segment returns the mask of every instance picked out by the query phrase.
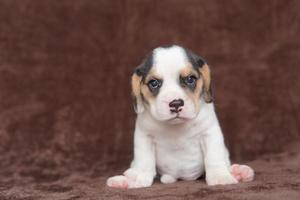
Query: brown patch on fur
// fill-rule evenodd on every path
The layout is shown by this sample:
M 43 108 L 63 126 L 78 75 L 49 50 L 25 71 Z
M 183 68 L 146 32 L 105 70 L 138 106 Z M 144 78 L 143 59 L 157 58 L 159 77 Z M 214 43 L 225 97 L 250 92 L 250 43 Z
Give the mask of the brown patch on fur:
M 181 78 L 182 77 L 186 77 L 192 74 L 195 75 L 197 75 L 195 71 L 192 66 L 193 65 L 188 64 L 190 65 L 188 65 L 180 71 Z
M 155 98 L 154 97 L 153 95 L 150 91 L 147 85 L 146 84 L 142 84 L 141 87 L 141 92 L 143 96 L 144 100 L 148 102 L 152 100 L 151 99 Z
M 202 75 L 203 79 L 204 97 L 204 98 L 207 103 L 211 103 L 213 100 L 211 90 L 211 75 L 209 67 L 207 64 L 204 64 L 200 69 L 199 67 L 199 71 Z
M 132 91 L 132 95 L 136 97 L 137 99 L 140 95 L 141 89 L 141 83 L 142 77 L 137 75 L 137 74 L 134 73 L 132 76 L 131 81 Z
M 191 73 L 192 75 L 193 69 L 191 65 L 189 65 L 187 66 L 180 71 L 180 76 L 182 77 L 186 77 L 190 75 Z
M 138 74 L 134 73 L 131 78 L 132 93 L 132 97 L 133 95 L 135 102 L 134 101 L 134 106 L 136 113 L 138 110 L 138 106 L 142 104 L 141 87 L 142 77 L 137 75 Z
M 191 100 L 192 98 L 192 100 L 196 106 L 196 110 L 199 111 L 199 98 L 203 88 L 203 81 L 201 78 L 197 80 L 196 87 L 194 90 L 195 91 L 192 91 L 188 89 L 186 89 L 187 91 L 187 95 L 188 95 Z

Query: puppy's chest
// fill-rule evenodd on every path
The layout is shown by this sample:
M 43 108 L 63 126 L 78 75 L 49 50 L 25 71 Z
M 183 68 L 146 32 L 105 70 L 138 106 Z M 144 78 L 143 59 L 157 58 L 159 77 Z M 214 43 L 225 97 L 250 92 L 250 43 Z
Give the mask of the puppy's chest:
M 193 137 L 191 138 L 154 138 L 154 142 L 157 150 L 157 153 L 162 152 L 174 154 L 185 154 L 194 152 L 199 150 L 200 148 L 200 143 L 197 137 Z
M 203 164 L 203 160 L 199 137 L 195 136 L 193 137 L 171 138 L 159 138 L 155 140 L 156 156 L 156 161 L 159 171 L 166 173 L 175 175 L 178 174 L 190 174 L 195 170 L 199 170 Z
M 160 157 L 170 156 L 173 157 L 190 158 L 199 156 L 199 153 L 201 153 L 200 139 L 201 135 L 200 133 L 197 133 L 196 129 L 189 129 L 187 130 L 177 130 L 177 132 L 171 131 L 169 132 L 159 133 L 153 136 L 153 140 L 155 144 L 156 152 L 157 156 Z

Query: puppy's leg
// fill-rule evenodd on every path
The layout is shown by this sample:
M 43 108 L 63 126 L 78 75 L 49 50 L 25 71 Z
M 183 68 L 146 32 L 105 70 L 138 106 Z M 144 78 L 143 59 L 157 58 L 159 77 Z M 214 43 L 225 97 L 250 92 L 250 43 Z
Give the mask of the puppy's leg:
M 129 169 L 125 171 L 123 176 L 116 176 L 112 177 L 107 180 L 107 185 L 111 187 L 122 188 L 133 188 L 148 187 L 152 185 L 155 174 L 156 176 L 155 159 L 155 147 L 153 143 L 152 138 L 146 133 L 139 128 L 139 126 L 136 126 L 134 137 L 134 158 Z
M 203 150 L 204 154 L 204 159 L 206 175 L 206 180 L 208 185 L 218 185 L 235 184 L 239 182 L 234 178 L 230 172 L 230 166 L 229 155 L 224 143 L 224 142 L 222 133 L 216 118 L 214 125 L 210 126 L 205 132 L 201 140 L 201 146 Z
M 246 165 L 233 164 L 230 169 L 231 173 L 235 178 L 237 180 L 240 182 L 249 182 L 253 180 L 254 178 L 254 170 L 250 167 Z

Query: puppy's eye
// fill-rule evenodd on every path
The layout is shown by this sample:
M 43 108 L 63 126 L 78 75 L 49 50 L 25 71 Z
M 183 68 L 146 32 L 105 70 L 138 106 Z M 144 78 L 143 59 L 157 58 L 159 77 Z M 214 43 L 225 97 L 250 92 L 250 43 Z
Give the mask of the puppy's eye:
M 152 90 L 158 89 L 161 85 L 161 81 L 160 81 L 156 79 L 153 79 L 149 81 L 148 84 L 149 88 Z
M 185 82 L 186 84 L 191 86 L 195 85 L 197 78 L 193 75 L 189 75 L 191 76 L 187 76 L 185 80 Z

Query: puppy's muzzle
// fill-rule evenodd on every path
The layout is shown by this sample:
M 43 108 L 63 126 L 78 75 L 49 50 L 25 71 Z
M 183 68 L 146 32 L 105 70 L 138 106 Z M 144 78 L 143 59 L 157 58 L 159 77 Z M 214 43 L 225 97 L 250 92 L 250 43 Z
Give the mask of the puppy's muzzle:
M 169 103 L 170 111 L 173 113 L 180 113 L 178 112 L 182 111 L 182 107 L 184 106 L 184 101 L 181 99 L 177 99 L 173 100 L 173 101 Z

